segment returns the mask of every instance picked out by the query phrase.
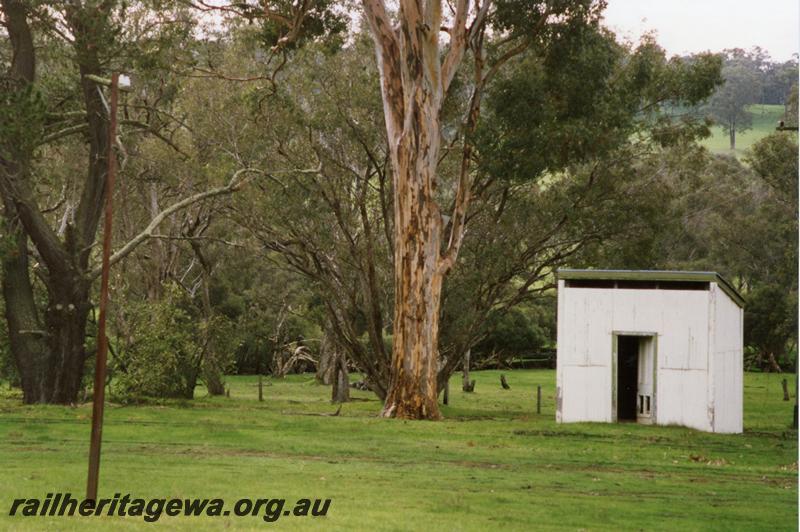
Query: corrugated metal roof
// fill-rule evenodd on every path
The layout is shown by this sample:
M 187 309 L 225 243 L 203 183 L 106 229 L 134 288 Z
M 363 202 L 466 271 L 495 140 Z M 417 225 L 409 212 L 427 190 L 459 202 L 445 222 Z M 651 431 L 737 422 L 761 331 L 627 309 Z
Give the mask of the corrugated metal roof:
M 714 282 L 742 308 L 744 305 L 744 299 L 732 285 L 717 272 L 701 271 L 653 270 L 605 270 L 583 269 L 562 269 L 557 270 L 557 278 L 567 280 L 571 279 L 612 280 L 648 281 L 665 282 Z

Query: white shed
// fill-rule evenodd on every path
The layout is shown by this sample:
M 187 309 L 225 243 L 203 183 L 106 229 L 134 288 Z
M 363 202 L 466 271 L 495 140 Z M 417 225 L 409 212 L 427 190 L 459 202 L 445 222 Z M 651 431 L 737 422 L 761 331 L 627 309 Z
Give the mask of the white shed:
M 742 431 L 743 401 L 743 299 L 728 282 L 715 272 L 593 270 L 560 269 L 558 275 L 557 370 L 556 422 L 609 422 L 626 421 L 664 425 L 680 425 L 711 432 L 738 433 Z

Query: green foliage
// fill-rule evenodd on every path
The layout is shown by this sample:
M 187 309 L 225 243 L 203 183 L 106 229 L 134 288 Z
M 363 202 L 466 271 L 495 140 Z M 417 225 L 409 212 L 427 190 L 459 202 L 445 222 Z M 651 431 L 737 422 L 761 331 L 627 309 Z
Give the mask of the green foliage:
M 240 344 L 241 340 L 236 322 L 224 315 L 216 314 L 207 319 L 200 320 L 198 327 L 198 337 L 206 339 L 206 343 L 203 347 L 207 354 L 203 359 L 201 365 L 203 376 L 214 376 L 220 378 L 226 374 L 233 372 L 236 365 L 235 353 Z
M 612 35 L 600 31 L 579 35 L 568 34 L 561 41 L 557 40 L 546 54 L 526 54 L 520 62 L 493 85 L 488 96 L 487 115 L 476 136 L 476 143 L 481 149 L 483 171 L 491 175 L 528 180 L 546 171 L 556 171 L 565 165 L 578 163 L 604 144 L 619 141 L 620 137 L 614 135 L 614 126 L 630 117 L 620 117 L 624 110 L 620 109 L 617 101 L 608 101 L 607 85 L 615 64 L 623 57 L 623 50 L 615 43 Z M 595 133 L 594 125 L 604 113 L 611 123 L 601 141 Z
M 552 336 L 554 321 L 552 311 L 547 313 L 532 311 L 526 312 L 519 308 L 514 308 L 506 312 L 496 312 L 490 313 L 485 326 L 487 332 L 485 336 L 474 348 L 477 362 L 484 357 L 494 354 L 502 360 L 517 355 L 536 353 L 549 344 Z M 549 323 L 552 318 L 553 323 Z
M 747 161 L 760 178 L 764 180 L 776 193 L 778 201 L 786 205 L 788 211 L 796 211 L 798 206 L 798 160 L 796 156 L 798 149 L 797 136 L 790 133 L 774 133 L 754 145 Z
M 297 37 L 289 40 L 285 45 L 286 49 L 295 49 L 311 42 L 321 42 L 327 50 L 332 52 L 340 48 L 345 41 L 348 21 L 347 15 L 338 8 L 338 4 L 333 0 L 315 0 L 307 4 L 309 8 L 302 17 L 298 17 L 297 4 L 287 0 L 273 0 L 269 2 L 268 9 L 274 13 L 281 13 L 281 17 L 269 17 L 260 19 L 260 40 L 266 48 L 270 49 L 279 45 L 285 46 L 282 41 L 296 31 Z M 299 28 L 293 27 L 297 20 L 300 20 Z M 251 8 L 255 10 L 260 8 Z
M 796 290 L 780 285 L 764 284 L 748 292 L 745 313 L 745 343 L 755 349 L 758 359 L 751 366 L 764 368 L 768 367 L 765 357 L 771 354 L 782 367 L 787 368 L 795 367 L 795 360 L 789 356 L 796 347 L 797 339 L 798 299 Z
M 180 289 L 169 285 L 162 300 L 154 302 L 133 302 L 127 312 L 133 337 L 129 344 L 120 350 L 115 366 L 116 379 L 113 384 L 112 393 L 115 399 L 126 402 L 138 400 L 142 398 L 192 398 L 200 369 L 200 354 L 202 348 L 194 321 L 185 309 L 185 303 Z
M 798 337 L 797 325 L 798 291 L 798 218 L 798 146 L 796 136 L 786 133 L 776 133 L 755 144 L 748 160 L 757 176 L 767 185 L 767 197 L 756 214 L 755 229 L 766 226 L 764 230 L 756 231 L 744 226 L 740 230 L 755 233 L 760 239 L 760 258 L 751 277 L 751 290 L 748 295 L 745 319 L 745 334 L 747 343 L 756 347 L 762 355 L 773 355 L 781 362 L 795 364 L 795 360 L 789 360 L 788 353 L 796 352 Z
M 313 326 L 304 318 L 296 315 L 282 316 L 268 312 L 245 316 L 237 322 L 237 334 L 239 338 L 236 346 L 233 350 L 234 358 L 234 371 L 239 374 L 252 374 L 268 372 L 272 366 L 274 357 L 277 352 L 285 348 L 287 343 L 294 342 L 299 339 L 310 338 L 317 336 Z M 279 319 L 284 319 L 278 338 L 273 328 Z
M 29 159 L 34 150 L 40 142 L 43 135 L 46 112 L 46 103 L 41 92 L 32 84 L 20 84 L 9 78 L 0 77 L 0 151 L 0 158 L 11 161 L 23 161 Z
M 665 146 L 685 142 L 708 135 L 707 123 L 687 113 L 677 119 L 669 111 L 676 106 L 691 106 L 709 96 L 720 81 L 718 57 L 706 54 L 687 59 L 666 59 L 664 51 L 651 39 L 646 39 L 635 49 L 629 50 L 617 43 L 614 34 L 603 28 L 590 26 L 581 31 L 559 35 L 546 49 L 525 54 L 522 59 L 492 86 L 487 99 L 487 116 L 478 133 L 476 142 L 480 148 L 482 172 L 508 180 L 529 180 L 607 156 L 628 145 L 635 134 Z
M 528 34 L 536 29 L 547 32 L 553 35 L 574 33 L 582 31 L 587 25 L 597 25 L 607 2 L 603 0 L 499 0 L 494 4 L 495 8 L 489 19 L 489 25 L 499 33 L 519 36 Z

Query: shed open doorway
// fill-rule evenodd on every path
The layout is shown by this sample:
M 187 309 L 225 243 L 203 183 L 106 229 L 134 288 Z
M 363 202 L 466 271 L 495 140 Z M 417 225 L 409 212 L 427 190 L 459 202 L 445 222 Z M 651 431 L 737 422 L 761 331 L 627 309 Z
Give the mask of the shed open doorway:
M 615 340 L 616 348 L 614 364 L 615 370 L 615 395 L 612 401 L 615 407 L 615 417 L 618 422 L 636 422 L 649 424 L 653 422 L 655 410 L 655 335 L 633 334 L 615 334 Z

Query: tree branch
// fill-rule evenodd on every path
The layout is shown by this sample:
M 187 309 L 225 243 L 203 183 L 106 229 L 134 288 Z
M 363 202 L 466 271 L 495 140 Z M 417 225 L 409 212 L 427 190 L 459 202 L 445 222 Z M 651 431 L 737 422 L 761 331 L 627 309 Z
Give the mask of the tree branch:
M 396 138 L 403 125 L 403 99 L 402 78 L 400 62 L 401 56 L 399 42 L 388 15 L 383 0 L 362 0 L 365 15 L 367 19 L 376 48 L 377 61 L 380 74 L 384 111 L 389 138 Z
M 247 174 L 265 174 L 261 170 L 250 168 L 244 168 L 235 172 L 227 185 L 204 191 L 184 199 L 170 206 L 154 216 L 146 228 L 130 240 L 120 249 L 111 256 L 109 264 L 114 265 L 132 252 L 143 242 L 153 237 L 155 229 L 170 215 L 194 204 L 212 197 L 234 193 L 252 179 L 241 177 Z M 99 265 L 88 273 L 89 278 L 94 279 L 102 273 Z
M 450 47 L 443 64 L 442 69 L 442 92 L 446 93 L 462 59 L 467 45 L 467 18 L 469 10 L 469 0 L 458 0 L 453 26 L 450 32 Z M 490 0 L 486 0 L 487 5 Z
M 42 138 L 41 144 L 47 144 L 54 141 L 74 134 L 83 132 L 88 130 L 88 123 L 84 123 L 65 128 L 53 133 L 49 134 Z

